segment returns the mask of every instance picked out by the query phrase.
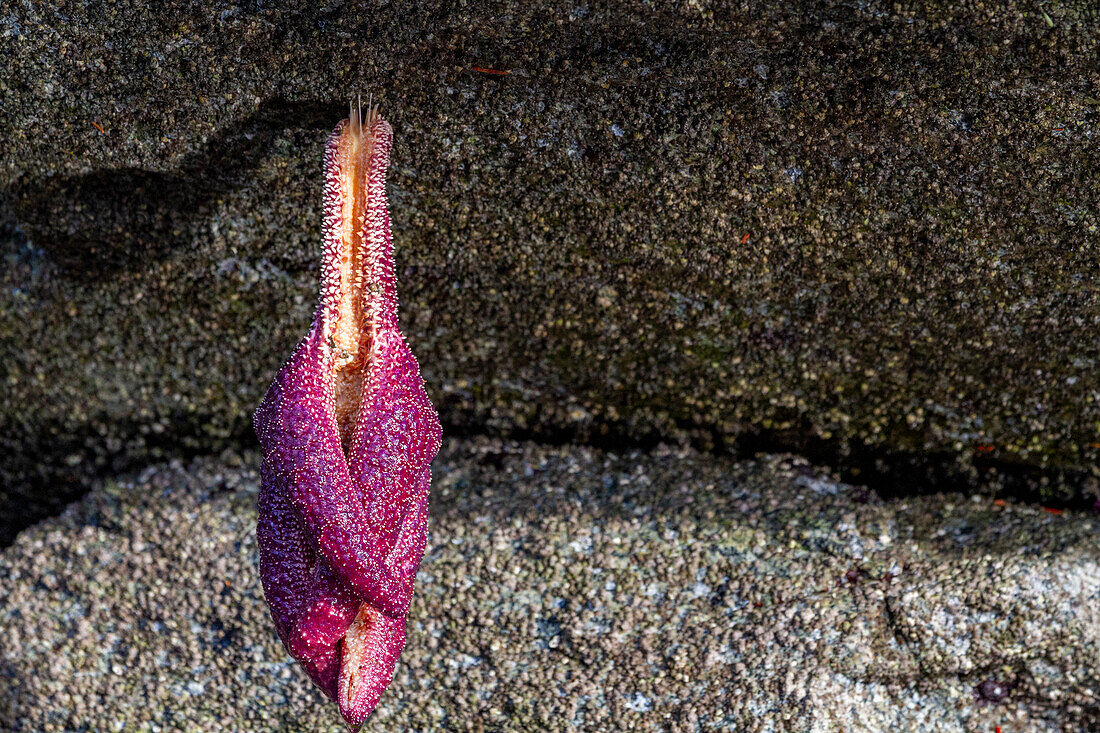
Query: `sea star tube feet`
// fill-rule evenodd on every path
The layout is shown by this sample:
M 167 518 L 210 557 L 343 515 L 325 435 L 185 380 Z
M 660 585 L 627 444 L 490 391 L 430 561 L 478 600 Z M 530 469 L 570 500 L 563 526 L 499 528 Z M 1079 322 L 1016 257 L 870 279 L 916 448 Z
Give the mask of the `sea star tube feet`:
M 326 695 L 337 702 L 344 720 L 353 730 L 362 725 L 389 684 L 405 641 L 405 620 L 426 541 L 430 464 L 441 444 L 441 427 L 415 360 L 398 327 L 395 272 L 385 182 L 392 142 L 392 128 L 372 108 L 363 120 L 355 109 L 333 131 L 325 151 L 323 251 L 320 297 L 311 328 L 274 379 L 253 419 L 263 454 L 257 533 L 263 589 L 281 642 Z

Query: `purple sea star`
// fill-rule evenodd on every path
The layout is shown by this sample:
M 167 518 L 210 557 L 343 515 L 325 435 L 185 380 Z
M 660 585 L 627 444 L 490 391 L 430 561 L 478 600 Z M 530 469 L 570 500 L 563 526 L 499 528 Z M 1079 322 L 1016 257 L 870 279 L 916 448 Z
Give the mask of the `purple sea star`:
M 274 379 L 253 419 L 263 453 L 257 534 L 263 589 L 281 642 L 326 695 L 337 702 L 343 718 L 354 731 L 366 720 L 391 680 L 405 641 L 405 620 L 426 541 L 431 462 L 441 445 L 441 425 L 426 393 L 417 363 L 398 328 L 396 286 L 385 182 L 392 142 L 392 127 L 372 108 L 363 121 L 355 108 L 333 131 L 325 152 L 324 239 L 321 292 L 312 327 Z

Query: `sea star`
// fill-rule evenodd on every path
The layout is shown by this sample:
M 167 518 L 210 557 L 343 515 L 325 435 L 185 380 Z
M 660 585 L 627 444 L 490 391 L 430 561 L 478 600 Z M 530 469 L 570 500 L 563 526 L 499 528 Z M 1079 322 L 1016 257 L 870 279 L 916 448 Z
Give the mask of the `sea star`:
M 396 285 L 385 180 L 392 143 L 392 127 L 372 108 L 363 121 L 355 108 L 337 125 L 328 142 L 324 162 L 325 174 L 322 278 L 319 301 L 310 330 L 275 377 L 253 419 L 263 453 L 257 534 L 263 588 L 275 626 L 284 646 L 328 697 L 335 700 L 345 721 L 354 731 L 366 720 L 391 680 L 405 641 L 405 621 L 426 541 L 430 464 L 441 444 L 441 427 L 415 360 L 398 327 Z

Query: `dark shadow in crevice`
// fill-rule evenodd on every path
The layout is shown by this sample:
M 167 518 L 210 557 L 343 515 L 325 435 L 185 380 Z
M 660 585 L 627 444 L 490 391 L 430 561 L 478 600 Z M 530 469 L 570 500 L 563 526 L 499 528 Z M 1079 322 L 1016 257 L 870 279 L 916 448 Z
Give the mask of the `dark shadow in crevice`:
M 62 512 L 67 505 L 80 499 L 101 481 L 137 470 L 149 464 L 176 459 L 185 460 L 255 443 L 249 427 L 244 421 L 218 438 L 210 437 L 208 418 L 182 412 L 163 421 L 167 428 L 160 432 L 150 430 L 148 425 L 116 420 L 109 423 L 110 436 L 95 427 L 95 421 L 75 427 L 58 423 L 37 424 L 32 431 L 11 422 L 0 422 L 0 533 L 0 548 L 10 545 L 20 530 Z
M 792 430 L 767 430 L 753 425 L 738 435 L 727 435 L 716 429 L 680 422 L 676 426 L 676 438 L 654 431 L 629 433 L 620 425 L 599 423 L 575 430 L 541 426 L 534 429 L 491 430 L 475 421 L 451 420 L 453 430 L 460 434 L 499 434 L 504 438 L 556 445 L 574 444 L 614 451 L 635 449 L 650 450 L 663 443 L 685 444 L 700 451 L 737 460 L 751 458 L 759 454 L 789 453 L 804 457 L 812 464 L 834 471 L 846 483 L 865 486 L 884 499 L 950 493 L 979 494 L 1057 509 L 1091 510 L 1100 495 L 1100 481 L 1083 468 L 1047 468 L 978 455 L 970 459 L 948 452 L 916 452 L 890 449 L 884 446 L 821 438 L 809 423 Z
M 314 101 L 292 102 L 271 99 L 257 112 L 226 127 L 198 151 L 185 157 L 175 170 L 162 172 L 131 168 L 99 170 L 80 175 L 21 179 L 3 192 L 2 197 L 26 234 L 47 252 L 49 259 L 58 266 L 59 275 L 71 281 L 85 282 L 148 268 L 151 263 L 194 241 L 193 228 L 209 219 L 202 212 L 216 199 L 245 185 L 251 172 L 266 158 L 279 136 L 289 129 L 327 129 L 347 112 L 341 104 Z
M 450 410 L 443 410 L 445 436 L 489 435 L 550 445 L 580 445 L 610 451 L 651 450 L 663 443 L 684 443 L 702 452 L 737 460 L 767 453 L 789 453 L 803 456 L 812 464 L 833 471 L 848 483 L 865 486 L 883 499 L 950 493 L 979 494 L 1057 509 L 1092 510 L 1097 481 L 1085 470 L 1040 468 L 980 457 L 968 462 L 947 453 L 918 454 L 822 439 L 807 432 L 757 430 L 732 437 L 694 426 L 682 425 L 678 442 L 654 431 L 639 435 L 618 424 L 589 425 L 582 431 L 546 427 L 524 430 L 499 430 Z M 59 512 L 69 503 L 82 497 L 97 481 L 141 468 L 149 463 L 218 453 L 223 450 L 255 447 L 255 438 L 245 417 L 218 438 L 210 437 L 209 426 L 219 421 L 183 413 L 165 420 L 166 430 L 156 434 L 143 425 L 111 422 L 111 431 L 125 443 L 121 449 L 109 450 L 104 436 L 90 425 L 78 430 L 63 425 L 39 426 L 32 436 L 14 426 L 0 425 L 0 477 L 7 489 L 0 496 L 0 547 L 9 545 L 20 530 Z

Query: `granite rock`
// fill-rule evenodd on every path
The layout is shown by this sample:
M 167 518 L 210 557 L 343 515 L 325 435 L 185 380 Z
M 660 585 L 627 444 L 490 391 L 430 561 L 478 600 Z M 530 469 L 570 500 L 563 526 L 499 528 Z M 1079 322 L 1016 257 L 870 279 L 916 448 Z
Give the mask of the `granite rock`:
M 437 461 L 429 546 L 411 609 L 408 646 L 368 730 L 709 730 L 793 732 L 916 730 L 932 732 L 1096 730 L 1100 724 L 1100 552 L 1097 516 L 949 494 L 885 501 L 806 462 L 783 454 L 738 463 L 681 448 L 622 453 L 480 439 L 449 441 Z M 0 599 L 0 727 L 11 731 L 340 730 L 339 717 L 282 649 L 263 605 L 254 539 L 257 457 L 227 455 L 154 466 L 124 480 L 108 482 L 58 516 L 24 532 L 0 556 L 6 591 Z
M 0 216 L 0 446 L 0 515 L 45 516 L 79 493 L 89 478 L 168 457 L 215 452 L 248 441 L 248 414 L 310 317 L 316 286 L 322 144 L 352 95 L 374 93 L 396 130 L 391 192 L 405 331 L 410 335 L 446 425 L 453 430 L 607 444 L 689 441 L 703 448 L 782 447 L 842 465 L 900 465 L 885 484 L 931 463 L 958 486 L 981 484 L 987 473 L 1023 473 L 1037 496 L 1065 501 L 1093 498 L 1100 447 L 1100 259 L 1097 200 L 1100 18 L 1090 2 L 922 3 L 570 2 L 540 3 L 304 3 L 16 4 L 0 15 Z

